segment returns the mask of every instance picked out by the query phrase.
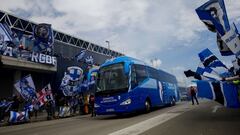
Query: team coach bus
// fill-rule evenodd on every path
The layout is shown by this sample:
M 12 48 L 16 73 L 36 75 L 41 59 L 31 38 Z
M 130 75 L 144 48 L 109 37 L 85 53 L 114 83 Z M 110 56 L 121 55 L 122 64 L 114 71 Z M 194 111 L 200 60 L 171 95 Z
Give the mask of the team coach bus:
M 97 115 L 120 114 L 129 113 L 140 110 L 145 110 L 145 112 L 151 111 L 151 108 L 154 107 L 168 105 L 175 105 L 175 102 L 179 99 L 177 87 L 177 82 L 176 77 L 172 75 L 161 70 L 156 69 L 150 66 L 139 60 L 130 57 L 122 56 L 108 61 L 101 65 L 99 71 L 97 85 L 97 90 L 95 94 L 95 111 Z

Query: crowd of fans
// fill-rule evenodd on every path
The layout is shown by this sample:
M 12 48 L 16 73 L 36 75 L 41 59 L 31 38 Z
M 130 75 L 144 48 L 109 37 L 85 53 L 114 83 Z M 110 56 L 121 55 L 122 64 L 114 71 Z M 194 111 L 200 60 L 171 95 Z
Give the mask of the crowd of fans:
M 58 96 L 60 95 L 55 94 L 54 97 L 55 100 L 48 101 L 43 105 L 34 106 L 32 103 L 26 101 L 20 96 L 15 96 L 7 98 L 1 98 L 0 101 L 0 122 L 5 122 L 8 120 L 6 119 L 10 117 L 10 111 L 19 112 L 24 111 L 28 111 L 30 121 L 32 116 L 33 117 L 37 118 L 40 113 L 47 113 L 47 120 L 56 119 L 60 117 L 65 117 L 70 116 L 81 115 L 91 113 L 91 110 L 94 110 L 90 109 L 90 111 L 86 110 L 86 105 L 87 107 L 88 108 L 94 108 L 94 104 L 91 99 L 90 103 L 89 100 L 90 94 L 86 99 L 86 95 L 84 99 L 83 94 L 78 95 L 70 97 Z M 65 115 L 63 111 L 67 111 L 68 115 Z M 91 97 L 92 99 L 92 94 Z

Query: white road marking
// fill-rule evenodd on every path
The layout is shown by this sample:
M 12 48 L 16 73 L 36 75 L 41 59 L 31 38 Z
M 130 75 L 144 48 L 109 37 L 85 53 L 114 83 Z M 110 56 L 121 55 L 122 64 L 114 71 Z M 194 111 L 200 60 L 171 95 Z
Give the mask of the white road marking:
M 167 121 L 174 118 L 187 111 L 194 108 L 189 108 L 185 106 L 179 106 L 167 112 L 162 114 L 149 119 L 136 124 L 123 129 L 117 131 L 109 134 L 110 135 L 137 135 L 142 133 L 158 125 L 162 124 Z
M 213 107 L 212 113 L 216 113 L 218 109 L 222 107 L 222 106 L 217 105 Z

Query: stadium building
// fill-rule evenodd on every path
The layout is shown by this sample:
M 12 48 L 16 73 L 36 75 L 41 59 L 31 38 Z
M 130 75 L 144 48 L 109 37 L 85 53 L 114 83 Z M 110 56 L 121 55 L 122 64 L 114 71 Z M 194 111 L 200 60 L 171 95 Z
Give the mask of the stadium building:
M 86 55 L 92 56 L 94 65 L 98 65 L 102 64 L 105 60 L 114 57 L 120 56 L 124 55 L 120 53 L 95 44 L 56 30 L 53 30 L 54 39 L 53 50 L 52 55 L 44 55 L 32 54 L 32 60 L 27 60 L 21 57 L 11 57 L 10 52 L 3 51 L 0 55 L 0 90 L 1 92 L 0 97 L 7 97 L 11 96 L 17 92 L 14 87 L 14 83 L 21 78 L 31 73 L 37 92 L 38 91 L 50 82 L 53 90 L 54 91 L 58 90 L 62 78 L 67 67 L 72 66 L 80 66 L 84 71 L 88 65 L 84 62 L 77 62 L 75 56 L 82 50 L 86 50 Z M 32 22 L 10 14 L 0 10 L 0 23 L 5 24 L 14 32 L 18 34 L 19 33 L 26 35 L 33 35 L 33 29 L 37 24 Z M 7 51 L 12 51 L 10 47 Z

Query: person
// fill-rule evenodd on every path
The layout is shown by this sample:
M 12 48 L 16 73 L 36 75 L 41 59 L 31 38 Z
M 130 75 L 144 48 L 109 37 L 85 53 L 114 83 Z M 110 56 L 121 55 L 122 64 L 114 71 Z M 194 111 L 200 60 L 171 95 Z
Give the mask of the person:
M 18 112 L 19 110 L 20 102 L 21 104 L 20 97 L 18 96 L 14 96 L 13 98 L 13 102 L 11 107 L 11 111 L 13 111 Z
M 51 120 L 53 115 L 52 108 L 52 101 L 47 101 L 45 105 L 45 108 L 47 112 L 47 119 L 50 120 Z
M 96 115 L 94 108 L 94 105 L 95 99 L 93 94 L 92 93 L 89 97 L 89 103 L 91 111 L 91 117 L 97 116 Z
M 0 99 L 0 122 L 4 122 L 4 118 L 5 110 L 6 106 L 5 108 L 6 104 L 6 100 L 4 99 Z
M 84 114 L 84 103 L 83 94 L 80 94 L 78 101 L 79 99 L 78 103 L 79 101 L 79 112 L 80 116 L 82 114 Z
M 196 100 L 197 104 L 199 104 L 198 100 L 196 96 L 196 91 L 197 93 L 196 89 L 196 87 L 195 89 L 192 85 L 190 88 L 190 93 L 192 101 L 192 105 L 194 105 L 194 98 Z

